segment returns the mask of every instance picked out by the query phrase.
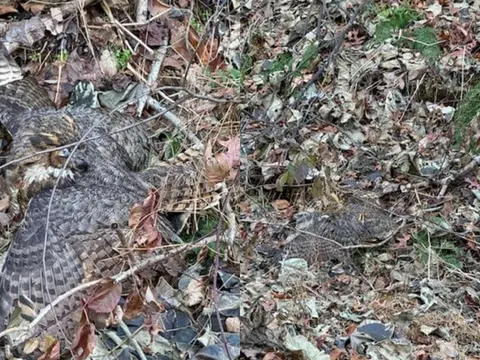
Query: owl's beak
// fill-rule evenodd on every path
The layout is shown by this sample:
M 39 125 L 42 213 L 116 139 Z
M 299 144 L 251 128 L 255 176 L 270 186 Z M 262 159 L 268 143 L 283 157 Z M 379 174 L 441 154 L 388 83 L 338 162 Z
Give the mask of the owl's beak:
M 72 168 L 77 171 L 81 172 L 85 172 L 88 171 L 88 163 L 83 159 L 72 159 L 73 161 Z

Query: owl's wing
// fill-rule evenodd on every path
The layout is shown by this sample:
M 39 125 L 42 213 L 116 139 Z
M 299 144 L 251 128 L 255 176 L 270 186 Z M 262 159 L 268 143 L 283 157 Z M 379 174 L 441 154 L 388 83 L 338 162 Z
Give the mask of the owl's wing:
M 25 302 L 31 308 L 38 311 L 53 300 L 70 289 L 78 285 L 83 277 L 83 269 L 79 258 L 73 248 L 58 234 L 50 230 L 48 238 L 45 243 L 45 211 L 33 208 L 16 234 L 6 257 L 0 277 L 0 330 L 5 328 L 9 323 L 11 314 L 19 302 Z M 72 311 L 70 300 L 59 304 L 55 311 L 57 318 L 61 318 L 67 313 Z M 56 320 L 53 314 L 49 314 L 41 324 L 46 327 Z
M 0 332 L 7 327 L 27 325 L 37 316 L 38 312 L 50 304 L 53 300 L 84 282 L 114 275 L 128 267 L 122 249 L 115 251 L 120 239 L 112 228 L 100 227 L 93 233 L 75 233 L 67 238 L 60 233 L 59 222 L 54 221 L 49 232 L 44 261 L 43 256 L 45 225 L 45 215 L 34 211 L 33 216 L 28 217 L 21 229 L 17 232 L 7 256 L 0 278 Z M 82 302 L 94 288 L 90 288 L 84 291 L 75 293 L 63 300 L 51 310 L 33 331 L 33 336 L 45 333 L 63 339 L 72 340 L 82 311 Z M 19 334 L 14 333 L 9 337 L 15 346 L 26 340 L 19 337 Z M 17 307 L 21 308 L 21 315 L 16 314 Z

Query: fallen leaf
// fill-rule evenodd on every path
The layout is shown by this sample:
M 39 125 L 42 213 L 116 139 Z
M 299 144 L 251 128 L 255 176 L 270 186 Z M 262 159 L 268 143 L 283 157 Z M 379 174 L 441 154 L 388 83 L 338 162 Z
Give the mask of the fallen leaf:
M 39 346 L 39 339 L 37 338 L 32 338 L 25 342 L 25 343 L 23 351 L 26 354 L 30 354 L 34 352 Z
M 218 143 L 227 148 L 228 150 L 224 155 L 228 164 L 231 168 L 233 168 L 240 165 L 240 140 L 239 135 L 235 137 L 230 139 L 226 141 L 218 140 Z
M 272 205 L 277 211 L 284 210 L 290 207 L 290 202 L 286 201 L 288 200 L 280 199 L 279 199 L 272 201 Z
M 187 287 L 183 292 L 184 296 L 184 302 L 186 306 L 190 307 L 201 303 L 205 297 L 205 284 L 201 281 L 192 278 Z
M 0 5 L 0 15 L 2 15 L 10 13 L 16 13 L 17 11 L 13 5 L 14 4 L 7 4 L 5 5 Z
M 159 200 L 159 193 L 155 190 L 151 189 L 143 203 L 137 203 L 133 205 L 130 211 L 129 222 L 129 227 L 134 230 L 135 236 L 135 243 L 145 248 L 151 249 L 160 246 L 162 242 L 162 238 L 161 234 L 155 226 L 157 218 L 157 208 Z
M 138 292 L 134 291 L 129 294 L 129 295 L 126 300 L 124 308 L 124 317 L 128 320 L 133 319 L 137 317 L 143 312 L 145 305 L 145 303 L 142 297 Z
M 411 235 L 409 234 L 405 234 L 399 237 L 398 236 L 398 241 L 395 245 L 394 248 L 397 249 L 404 249 L 408 248 L 408 242 L 411 238 Z
M 346 353 L 344 349 L 336 348 L 334 348 L 330 353 L 330 360 L 341 360 L 346 359 Z
M 207 179 L 210 184 L 216 184 L 224 181 L 230 174 L 231 169 L 229 165 L 226 157 L 221 156 L 221 154 L 216 154 L 216 156 L 212 156 L 212 146 L 209 140 L 206 146 L 204 154 L 205 170 Z
M 267 352 L 263 358 L 263 360 L 281 360 L 284 358 L 279 356 L 276 353 L 272 352 L 268 352 L 268 354 Z
M 22 3 L 20 4 L 25 11 L 30 12 L 34 15 L 38 15 L 45 7 L 45 4 L 35 3 L 25 2 L 27 3 Z
M 92 310 L 98 313 L 109 313 L 113 311 L 118 304 L 121 296 L 122 290 L 121 284 L 117 284 L 112 281 L 110 281 L 104 284 L 91 295 L 87 301 L 86 305 L 88 309 Z
M 60 343 L 56 340 L 38 359 L 39 360 L 56 360 L 60 359 Z M 77 358 L 81 360 L 85 358 Z
M 94 348 L 96 343 L 95 326 L 89 322 L 87 317 L 84 312 L 81 319 L 77 329 L 75 335 L 72 345 L 71 350 L 74 355 L 76 360 L 83 360 L 87 359 L 92 352 Z

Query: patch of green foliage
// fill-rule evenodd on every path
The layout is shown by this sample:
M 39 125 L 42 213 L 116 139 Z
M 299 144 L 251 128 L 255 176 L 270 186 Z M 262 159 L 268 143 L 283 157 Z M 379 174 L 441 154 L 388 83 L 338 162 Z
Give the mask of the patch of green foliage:
M 460 269 L 464 266 L 461 260 L 463 255 L 463 250 L 460 248 L 453 242 L 443 237 L 434 237 L 430 236 L 430 243 L 429 240 L 429 234 L 425 231 L 421 231 L 414 234 L 415 246 L 419 253 L 419 258 L 422 263 L 427 264 L 429 260 L 429 250 L 434 253 L 430 256 L 437 256 L 446 264 L 456 269 Z
M 33 62 L 41 63 L 42 61 L 42 56 L 41 52 L 36 52 L 30 55 L 30 60 Z
M 458 146 L 463 142 L 466 131 L 468 127 L 472 120 L 476 117 L 480 110 L 480 82 L 471 87 L 467 93 L 465 98 L 457 108 L 454 116 L 455 132 L 455 144 Z M 479 153 L 479 149 L 468 149 L 475 153 Z M 471 141 L 472 146 L 475 141 Z
M 68 60 L 69 55 L 68 51 L 64 49 L 65 50 L 61 50 L 56 56 L 56 60 L 60 62 L 66 63 Z
M 191 17 L 190 20 L 190 26 L 198 33 L 200 33 L 202 29 L 202 25 L 201 24 L 195 17 Z
M 218 225 L 219 218 L 217 214 L 209 213 L 209 214 L 202 216 L 198 219 L 198 229 L 195 233 L 189 234 L 182 234 L 182 240 L 187 243 L 190 243 L 196 240 L 208 235 L 215 231 Z M 208 244 L 208 258 L 210 261 L 214 260 L 216 243 L 212 242 Z M 194 261 L 199 253 L 200 249 L 194 249 L 187 254 L 187 260 Z M 219 249 L 220 252 L 224 249 Z
M 310 44 L 306 49 L 300 60 L 294 58 L 292 54 L 288 52 L 284 52 L 279 54 L 271 63 L 269 67 L 262 72 L 262 75 L 267 78 L 271 74 L 282 71 L 285 72 L 285 76 L 290 80 L 302 76 L 302 71 L 311 68 L 313 63 L 315 59 L 319 54 L 319 50 L 318 45 L 314 44 Z
M 292 54 L 287 52 L 282 52 L 284 53 L 280 53 L 272 63 L 270 68 L 266 72 L 271 73 L 281 71 L 288 71 L 291 67 L 293 62 L 293 58 Z
M 433 28 L 426 26 L 428 27 L 419 28 L 415 30 L 410 34 L 406 36 L 414 40 L 412 41 L 408 41 L 407 45 L 411 48 L 419 51 L 425 58 L 435 60 L 433 59 L 438 59 L 441 55 L 441 49 L 439 45 L 437 37 Z
M 210 19 L 213 14 L 212 10 L 211 10 L 207 8 L 203 8 L 198 11 L 198 16 L 204 21 L 206 21 Z
M 126 67 L 132 56 L 132 53 L 127 49 L 118 48 L 114 50 L 114 54 L 116 61 L 118 70 L 122 70 Z
M 312 63 L 316 59 L 319 54 L 319 49 L 317 45 L 313 44 L 310 44 L 306 49 L 304 54 L 303 54 L 302 58 L 298 64 L 294 74 L 294 77 L 301 76 L 301 71 L 310 68 Z
M 243 87 L 244 82 L 247 75 L 251 72 L 253 65 L 253 59 L 249 54 L 245 54 L 242 56 L 240 68 L 234 68 L 232 67 L 227 70 L 218 70 L 214 73 L 206 67 L 203 69 L 203 73 L 210 79 L 209 86 L 214 89 L 220 86 L 231 87 Z
M 182 239 L 186 242 L 191 242 L 202 237 L 207 235 L 215 231 L 218 224 L 219 219 L 217 215 L 212 213 L 201 216 L 198 220 L 198 229 L 195 233 L 182 235 Z
M 310 169 L 315 168 L 316 160 L 314 155 L 307 156 L 299 153 L 292 162 L 289 163 L 286 170 L 283 174 L 279 176 L 276 182 L 276 189 L 278 192 L 282 192 L 285 186 L 290 186 L 303 184 L 308 173 Z
M 183 140 L 183 136 L 180 134 L 174 135 L 170 133 L 163 133 L 166 139 L 164 142 L 166 146 L 165 145 L 165 150 L 164 159 L 167 160 L 174 158 L 180 152 L 181 146 Z
M 405 5 L 396 8 L 378 9 L 379 11 L 377 16 L 380 18 L 380 22 L 377 24 L 374 37 L 376 42 L 383 42 L 388 39 L 392 37 L 394 32 L 403 29 L 405 29 L 411 22 L 422 19 L 422 15 L 413 9 Z
M 250 55 L 246 54 L 244 54 L 241 60 L 241 64 L 239 69 L 233 68 L 230 71 L 230 76 L 231 78 L 237 86 L 241 87 L 243 84 L 247 75 L 251 72 L 253 65 L 253 59 Z

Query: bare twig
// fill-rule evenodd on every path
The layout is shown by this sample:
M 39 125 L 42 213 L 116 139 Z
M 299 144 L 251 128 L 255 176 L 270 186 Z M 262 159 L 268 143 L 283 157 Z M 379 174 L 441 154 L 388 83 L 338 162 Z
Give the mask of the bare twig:
M 156 87 L 156 82 L 158 78 L 159 73 L 165 57 L 168 44 L 166 35 L 163 40 L 163 44 L 159 49 L 155 50 L 154 60 L 152 64 L 147 84 L 148 86 L 146 94 L 138 100 L 137 111 L 137 115 L 140 117 L 148 100 L 148 97 L 150 93 L 152 88 Z
M 225 235 L 226 239 L 225 243 L 226 242 L 229 245 L 233 245 L 235 239 L 236 233 L 236 219 L 235 214 L 232 209 L 230 204 L 229 197 L 230 199 L 229 192 L 226 197 L 227 200 L 225 202 L 223 211 L 227 219 L 228 227 L 228 228 Z M 223 191 L 226 192 L 228 191 L 225 184 L 222 184 L 223 188 L 224 187 Z
M 220 218 L 217 225 L 215 248 L 214 270 L 213 275 L 213 290 L 212 288 L 213 296 L 213 305 L 215 310 L 216 316 L 222 339 L 228 358 L 231 360 L 233 359 L 226 337 L 217 303 L 218 288 L 217 283 L 219 264 L 220 264 L 219 257 L 220 241 L 222 233 L 222 226 L 223 224 L 221 218 Z M 229 200 L 229 196 L 226 196 L 223 203 L 222 210 L 224 210 L 226 205 Z
M 242 103 L 246 101 L 243 99 L 235 100 L 237 99 L 221 99 L 203 95 L 200 95 L 193 92 L 185 87 L 181 86 L 163 86 L 156 89 L 157 91 L 168 90 L 183 91 L 190 95 L 194 98 L 196 98 L 222 104 L 225 103 Z
M 319 11 L 317 21 L 317 39 L 321 40 L 321 31 L 323 23 L 323 19 L 326 7 L 325 0 L 317 0 L 317 3 L 319 7 Z
M 117 306 L 116 310 L 120 315 L 121 316 L 117 316 L 117 320 L 121 328 L 124 332 L 129 342 L 135 349 L 141 360 L 147 360 L 147 359 L 142 349 L 137 341 L 132 334 L 130 330 L 123 320 L 123 312 L 120 306 Z
M 137 0 L 136 13 L 136 19 L 137 23 L 144 24 L 147 22 L 148 6 L 148 0 Z
M 127 257 L 128 255 L 130 262 L 131 260 L 131 264 L 135 264 L 137 260 L 136 256 L 135 256 L 134 252 L 130 251 L 130 246 L 123 232 L 118 226 L 116 223 L 113 227 L 122 245 L 127 252 Z
M 146 49 L 150 54 L 154 54 L 154 50 L 152 49 L 140 39 L 129 30 L 125 27 L 118 21 L 114 19 L 113 20 L 113 24 L 114 24 L 120 28 L 125 34 L 129 36 L 136 41 Z

